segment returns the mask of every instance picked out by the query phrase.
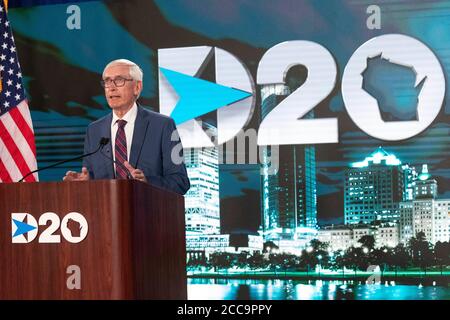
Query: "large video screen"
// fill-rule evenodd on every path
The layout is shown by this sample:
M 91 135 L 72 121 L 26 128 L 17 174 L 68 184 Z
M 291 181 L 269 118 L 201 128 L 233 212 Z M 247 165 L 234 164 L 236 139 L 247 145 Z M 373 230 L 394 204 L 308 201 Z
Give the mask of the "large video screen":
M 144 72 L 143 87 L 139 105 L 174 118 L 184 149 L 184 158 L 191 184 L 185 198 L 188 293 L 191 299 L 390 299 L 393 295 L 399 299 L 449 299 L 450 142 L 448 78 L 450 63 L 450 1 L 283 1 L 112 0 L 108 1 L 10 1 L 8 16 L 12 27 L 34 129 L 38 168 L 83 154 L 84 135 L 90 123 L 111 112 L 100 84 L 104 67 L 112 60 L 123 58 L 136 62 Z M 81 170 L 81 160 L 39 172 L 39 181 L 60 181 L 68 170 Z M 372 288 L 368 281 L 384 284 Z

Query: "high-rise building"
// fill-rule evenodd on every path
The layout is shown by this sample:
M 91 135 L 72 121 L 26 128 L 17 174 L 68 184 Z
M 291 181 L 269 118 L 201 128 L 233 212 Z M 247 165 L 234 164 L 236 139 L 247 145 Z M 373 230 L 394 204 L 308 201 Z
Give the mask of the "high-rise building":
M 187 171 L 190 181 L 191 187 L 185 195 L 186 246 L 188 259 L 202 257 L 207 258 L 211 252 L 220 251 L 225 251 L 236 252 L 236 248 L 230 245 L 231 243 L 229 234 L 221 234 L 220 223 L 219 171 L 219 151 L 217 147 L 209 148 L 184 148 L 184 157 Z M 257 250 L 262 251 L 263 244 L 261 236 L 248 235 L 248 245 L 239 249 L 251 252 Z M 213 135 L 217 135 L 217 129 L 213 126 L 203 122 L 203 128 Z
M 413 200 L 413 234 L 416 235 L 420 232 L 424 232 L 426 240 L 433 244 L 439 241 L 444 242 L 449 241 L 449 234 L 448 225 L 449 227 L 448 217 L 450 210 L 450 199 L 446 200 L 425 199 Z
M 405 189 L 403 195 L 403 201 L 409 201 L 414 199 L 414 192 L 415 182 L 418 176 L 415 167 L 410 166 L 407 164 L 403 164 L 401 168 L 402 168 L 404 181 L 403 183 Z
M 436 198 L 437 194 L 437 181 L 429 178 L 432 176 L 428 172 L 428 168 L 425 163 L 422 167 L 422 171 L 418 177 L 418 178 L 414 183 L 414 192 L 413 199 L 425 199 Z
M 190 180 L 191 187 L 185 196 L 185 208 L 186 230 L 187 235 L 192 234 L 220 234 L 220 210 L 219 187 L 219 169 L 218 150 L 215 146 L 210 148 L 188 148 L 184 149 L 184 155 L 187 172 Z M 213 126 L 203 123 L 203 124 L 210 132 L 214 132 L 215 128 Z
M 261 199 L 262 217 L 265 241 L 274 241 L 278 245 L 292 247 L 297 247 L 310 240 L 311 234 L 317 229 L 317 199 L 315 153 L 315 147 L 298 145 L 281 145 L 278 147 L 279 167 L 275 172 L 267 169 L 272 164 L 268 161 L 274 156 L 273 151 L 270 147 L 264 147 L 262 151 Z M 278 105 L 290 92 L 288 86 L 279 85 L 266 85 L 261 88 L 262 101 L 261 114 L 262 119 Z M 306 117 L 312 118 L 314 114 L 310 113 Z
M 344 200 L 345 224 L 371 223 L 376 220 L 398 222 L 399 214 L 399 203 L 403 200 L 408 198 L 408 190 L 411 194 L 412 182 L 408 181 L 414 176 L 412 168 L 406 165 L 402 165 L 399 159 L 394 155 L 387 152 L 381 146 L 362 161 L 353 163 L 351 168 L 348 168 L 345 173 Z
M 414 184 L 414 191 L 413 200 L 400 203 L 400 218 L 399 223 L 400 241 L 406 244 L 409 240 L 420 232 L 424 232 L 426 240 L 433 244 L 439 241 L 444 242 L 449 241 L 450 232 L 449 231 L 450 199 L 437 199 L 437 180 L 431 179 L 431 175 L 428 172 L 428 167 L 424 163 L 422 170 Z
M 399 232 L 400 242 L 406 244 L 411 237 L 415 236 L 413 228 L 414 222 L 413 224 L 414 218 L 414 206 L 413 201 L 407 201 L 405 202 L 401 202 L 399 205 L 400 218 L 399 219 Z

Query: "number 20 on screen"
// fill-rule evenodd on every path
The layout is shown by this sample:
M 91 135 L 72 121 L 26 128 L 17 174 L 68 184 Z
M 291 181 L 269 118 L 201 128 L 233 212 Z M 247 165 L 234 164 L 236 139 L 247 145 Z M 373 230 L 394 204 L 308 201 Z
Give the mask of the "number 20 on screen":
M 397 141 L 411 138 L 425 130 L 436 118 L 442 106 L 445 95 L 445 78 L 440 62 L 432 51 L 422 42 L 409 36 L 398 34 L 389 34 L 373 38 L 361 45 L 348 60 L 342 76 L 341 90 L 345 108 L 353 121 L 362 131 L 375 138 L 387 141 Z M 337 82 L 337 67 L 336 62 L 329 50 L 315 42 L 300 40 L 279 43 L 267 50 L 260 60 L 257 70 L 256 83 L 261 86 L 284 84 L 287 71 L 294 65 L 304 65 L 309 72 L 305 83 L 283 100 L 265 116 L 258 129 L 258 145 L 312 144 L 321 143 L 338 143 L 338 119 L 334 117 L 326 118 L 301 119 L 309 112 L 326 99 L 335 87 Z M 251 76 L 247 69 L 239 59 L 223 49 L 205 46 L 162 49 L 158 50 L 158 63 L 160 68 L 167 68 L 191 76 L 197 76 L 213 56 L 215 60 L 216 83 L 222 85 L 253 93 L 250 97 L 217 110 L 217 143 L 221 144 L 233 138 L 248 124 L 255 107 L 255 87 Z M 416 75 L 416 86 L 423 82 L 418 98 L 416 110 L 416 120 L 400 121 L 384 121 L 381 116 L 378 101 L 363 89 L 363 72 L 367 69 L 367 60 L 378 56 L 390 62 L 410 68 Z M 192 119 L 177 125 L 184 147 L 212 147 L 210 140 L 196 120 Z M 159 78 L 160 102 L 160 112 L 170 116 L 180 98 L 160 71 Z

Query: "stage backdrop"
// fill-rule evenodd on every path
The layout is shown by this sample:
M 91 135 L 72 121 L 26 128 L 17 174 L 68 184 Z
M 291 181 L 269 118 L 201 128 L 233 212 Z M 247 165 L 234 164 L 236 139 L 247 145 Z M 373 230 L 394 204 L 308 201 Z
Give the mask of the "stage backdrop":
M 298 256 L 325 249 L 310 263 L 299 262 L 293 270 L 315 269 L 326 258 L 330 269 L 336 265 L 335 252 L 343 253 L 360 244 L 355 228 L 365 229 L 376 241 L 375 248 L 394 248 L 423 231 L 431 249 L 439 242 L 448 242 L 448 208 L 450 200 L 450 150 L 448 88 L 447 78 L 450 68 L 450 1 L 260 1 L 112 0 L 103 1 L 10 1 L 9 16 L 14 34 L 34 125 L 39 167 L 82 154 L 84 135 L 88 124 L 110 112 L 99 82 L 105 65 L 113 59 L 126 58 L 140 65 L 144 73 L 144 89 L 138 102 L 149 109 L 173 116 L 179 128 L 192 187 L 186 196 L 187 245 L 193 272 L 221 270 L 217 252 L 248 252 L 247 259 L 263 249 L 263 243 L 276 253 Z M 407 214 L 418 215 L 408 210 L 419 203 L 421 187 L 426 194 L 421 197 L 446 208 L 428 212 L 433 217 L 441 213 L 439 230 L 406 220 Z M 40 181 L 60 181 L 67 170 L 80 170 L 80 161 L 39 173 Z M 234 260 L 234 270 L 259 269 L 249 259 L 243 266 Z M 287 266 L 273 261 L 263 266 L 269 271 Z M 319 239 L 325 247 L 310 247 L 312 239 Z M 190 297 L 204 297 L 192 288 Z M 336 230 L 352 234 L 345 240 Z M 380 237 L 386 229 L 386 240 Z M 331 240 L 334 231 L 338 240 Z

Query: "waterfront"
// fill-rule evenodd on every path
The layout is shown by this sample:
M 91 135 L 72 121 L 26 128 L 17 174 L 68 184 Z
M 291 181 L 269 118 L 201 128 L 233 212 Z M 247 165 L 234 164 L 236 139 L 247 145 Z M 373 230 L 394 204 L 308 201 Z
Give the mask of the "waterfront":
M 239 300 L 243 299 L 254 300 L 450 300 L 450 289 L 448 284 L 432 282 L 430 285 L 398 283 L 391 281 L 383 281 L 379 284 L 366 284 L 360 281 L 352 280 L 345 281 L 339 280 L 313 280 L 305 281 L 270 279 L 272 280 L 228 279 L 196 278 L 188 278 L 188 299 L 193 300 Z

